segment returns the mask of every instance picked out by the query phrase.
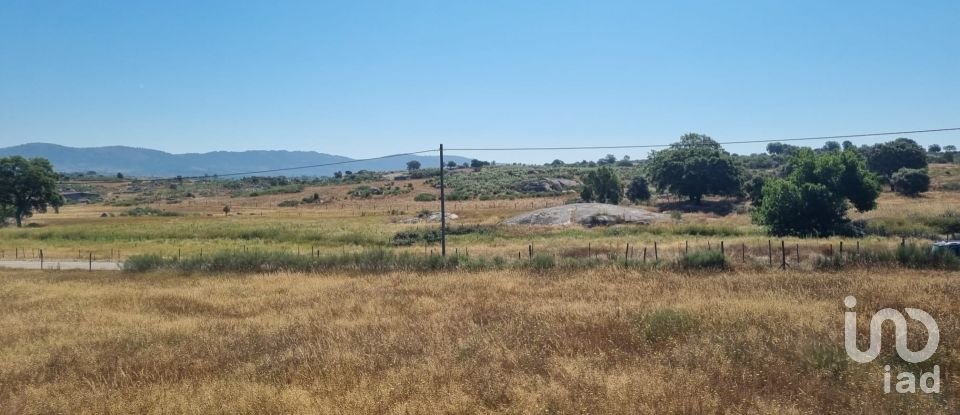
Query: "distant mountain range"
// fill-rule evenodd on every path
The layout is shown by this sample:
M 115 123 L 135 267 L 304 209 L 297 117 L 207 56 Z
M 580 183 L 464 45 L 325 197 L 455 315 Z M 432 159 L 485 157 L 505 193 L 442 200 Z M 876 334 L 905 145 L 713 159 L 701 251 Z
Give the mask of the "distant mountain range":
M 118 172 L 128 176 L 145 177 L 201 176 L 276 169 L 332 163 L 349 162 L 352 158 L 309 151 L 248 151 L 236 152 L 220 151 L 205 153 L 173 154 L 151 149 L 117 146 L 89 148 L 77 148 L 45 143 L 31 143 L 0 149 L 0 157 L 15 155 L 27 157 L 42 157 L 51 161 L 56 171 L 65 173 L 94 171 L 104 175 L 114 175 Z M 399 156 L 389 158 L 336 165 L 263 174 L 277 176 L 330 176 L 337 171 L 386 171 L 405 170 L 407 161 L 418 160 L 424 168 L 439 166 L 439 156 Z M 452 161 L 461 164 L 471 159 L 445 155 L 445 162 Z

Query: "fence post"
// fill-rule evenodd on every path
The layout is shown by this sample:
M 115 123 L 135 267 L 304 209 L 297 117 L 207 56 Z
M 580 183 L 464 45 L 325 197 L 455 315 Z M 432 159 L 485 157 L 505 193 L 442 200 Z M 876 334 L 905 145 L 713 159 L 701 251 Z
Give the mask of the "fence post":
M 684 255 L 687 255 L 689 250 L 689 241 L 687 240 L 685 240 L 685 244 Z
M 646 263 L 647 253 L 647 249 L 645 246 L 643 249 L 643 261 L 644 265 Z
M 630 265 L 628 264 L 629 258 L 630 244 L 628 243 L 627 242 L 626 247 L 624 260 L 624 264 L 626 268 L 627 267 Z
M 89 271 L 92 271 L 92 263 L 93 257 L 92 252 L 89 252 Z
M 771 267 L 773 263 L 772 260 L 772 241 L 768 239 L 768 254 L 769 264 Z
M 782 260 L 781 268 L 785 270 L 787 265 L 786 260 L 785 241 L 781 240 Z
M 41 249 L 39 250 L 40 260 L 40 269 L 43 270 L 44 266 L 44 257 L 43 250 Z
M 657 242 L 654 242 L 654 247 L 655 261 L 658 261 L 658 251 Z
M 839 243 L 839 253 L 842 257 L 843 253 L 843 243 L 842 239 Z
M 725 256 L 725 252 L 724 241 L 721 241 L 720 246 L 721 254 Z
M 799 243 L 797 243 L 796 246 L 796 263 L 798 267 L 800 263 L 800 252 Z

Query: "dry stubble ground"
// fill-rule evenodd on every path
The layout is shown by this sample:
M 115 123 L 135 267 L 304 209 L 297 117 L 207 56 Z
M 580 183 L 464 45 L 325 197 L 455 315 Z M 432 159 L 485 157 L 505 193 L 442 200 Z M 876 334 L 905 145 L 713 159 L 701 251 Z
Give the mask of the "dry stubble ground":
M 960 325 L 959 286 L 956 273 L 872 269 L 837 273 L 782 272 L 693 275 L 600 268 L 582 273 L 541 275 L 516 271 L 414 275 L 301 275 L 291 274 L 200 276 L 76 272 L 0 271 L 0 413 L 632 413 L 822 414 L 827 413 L 957 413 L 960 384 L 955 375 L 960 366 L 956 338 Z M 881 384 L 884 363 L 898 370 L 922 370 L 897 363 L 888 332 L 882 357 L 869 365 L 851 362 L 843 351 L 842 299 L 852 293 L 859 301 L 861 339 L 866 335 L 869 314 L 883 307 L 920 307 L 935 316 L 941 329 L 941 347 L 928 364 L 940 364 L 944 391 L 938 395 L 884 395 Z M 923 341 L 922 330 L 911 326 L 913 350 Z

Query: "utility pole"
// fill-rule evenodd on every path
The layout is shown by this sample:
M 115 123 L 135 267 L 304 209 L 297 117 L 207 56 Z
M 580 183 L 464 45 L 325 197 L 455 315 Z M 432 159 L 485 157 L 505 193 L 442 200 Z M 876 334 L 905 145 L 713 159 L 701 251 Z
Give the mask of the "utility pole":
M 445 195 L 444 182 L 444 169 L 445 169 L 443 153 L 443 144 L 440 144 L 440 194 L 441 216 L 441 255 L 445 257 L 446 253 L 446 242 L 445 238 L 446 230 Z

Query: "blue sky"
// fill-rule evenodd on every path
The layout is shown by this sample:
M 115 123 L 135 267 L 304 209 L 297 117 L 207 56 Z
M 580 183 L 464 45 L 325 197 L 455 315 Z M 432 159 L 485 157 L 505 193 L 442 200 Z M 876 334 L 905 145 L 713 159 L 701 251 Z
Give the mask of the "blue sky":
M 960 2 L 826 1 L 697 2 L 681 1 L 394 1 L 390 2 L 256 1 L 0 1 L 0 146 L 42 141 L 74 146 L 134 145 L 174 152 L 261 149 L 312 150 L 360 158 L 445 145 L 449 147 L 611 145 L 670 143 L 687 131 L 707 133 L 720 141 L 822 135 L 960 126 Z M 569 152 L 470 154 L 503 162 L 596 159 L 607 152 Z M 960 133 L 912 136 L 921 143 L 960 144 Z M 734 152 L 762 151 L 763 144 L 729 147 Z M 646 150 L 626 151 L 635 158 L 646 156 Z

